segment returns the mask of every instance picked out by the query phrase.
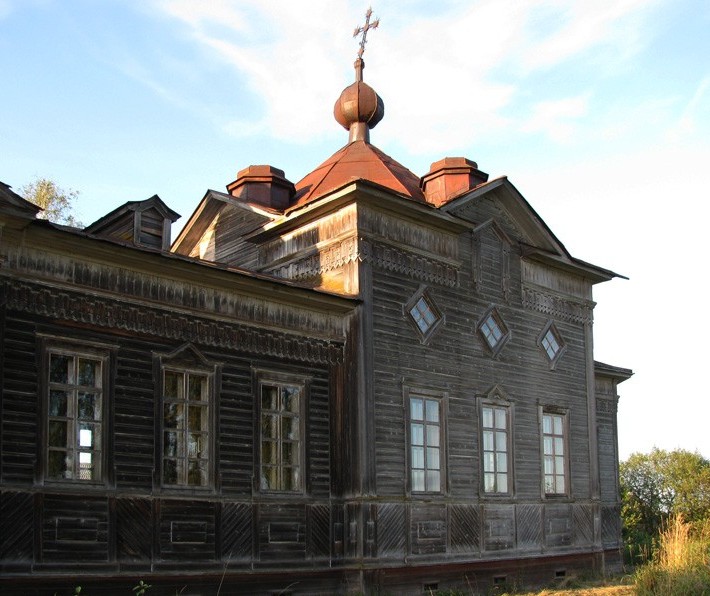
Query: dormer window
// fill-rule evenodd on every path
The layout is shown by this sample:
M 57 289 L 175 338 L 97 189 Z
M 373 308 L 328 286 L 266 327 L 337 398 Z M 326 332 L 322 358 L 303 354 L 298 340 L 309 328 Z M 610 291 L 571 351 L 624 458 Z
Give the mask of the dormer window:
M 484 315 L 479 322 L 478 327 L 478 331 L 485 344 L 495 356 L 501 350 L 510 337 L 510 333 L 502 318 L 495 307 L 491 307 Z
M 432 298 L 422 287 L 410 300 L 404 308 L 404 310 L 410 320 L 414 325 L 419 333 L 422 343 L 426 343 L 444 320 L 443 316 L 434 303 Z
M 566 349 L 566 345 L 562 337 L 553 322 L 549 321 L 542 331 L 538 339 L 538 343 L 548 360 L 552 369 Z

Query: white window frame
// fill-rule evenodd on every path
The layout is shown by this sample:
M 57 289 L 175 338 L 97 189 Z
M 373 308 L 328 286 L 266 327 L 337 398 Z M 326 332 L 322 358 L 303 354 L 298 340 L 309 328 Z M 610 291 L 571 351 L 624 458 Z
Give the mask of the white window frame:
M 539 412 L 540 420 L 541 485 L 542 496 L 546 498 L 567 497 L 571 495 L 570 457 L 569 450 L 569 412 L 560 408 L 546 407 L 541 407 Z
M 481 494 L 486 497 L 507 496 L 512 495 L 514 491 L 513 430 L 513 407 L 502 392 L 496 387 L 480 400 L 479 409 L 480 430 L 481 478 Z M 505 426 L 501 429 L 497 423 L 495 412 L 503 412 L 505 416 Z M 492 426 L 487 425 L 486 409 L 493 410 L 493 417 Z M 500 474 L 504 474 L 506 483 L 505 490 L 500 490 L 498 483 Z M 487 483 L 487 477 L 490 473 L 494 476 L 493 488 L 489 489 Z M 493 466 L 492 471 L 488 465 L 491 455 Z M 504 462 L 501 462 L 500 455 L 504 455 Z M 502 466 L 506 469 L 501 471 Z
M 438 393 L 425 390 L 405 388 L 406 430 L 407 464 L 407 487 L 411 495 L 442 495 L 446 493 L 447 487 L 446 462 L 446 431 L 447 403 L 446 394 Z M 415 474 L 423 475 L 424 489 L 418 488 L 418 482 L 415 478 Z M 414 403 L 422 403 L 421 413 L 415 411 Z M 438 488 L 429 485 L 430 479 L 433 484 L 438 473 Z M 436 420 L 432 415 L 433 407 L 436 407 Z

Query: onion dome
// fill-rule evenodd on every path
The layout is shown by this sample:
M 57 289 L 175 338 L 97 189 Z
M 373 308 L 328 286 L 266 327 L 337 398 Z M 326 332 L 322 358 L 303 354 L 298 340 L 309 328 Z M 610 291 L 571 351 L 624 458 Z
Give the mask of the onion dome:
M 362 72 L 364 68 L 364 60 L 358 58 L 355 63 L 356 81 L 342 91 L 334 107 L 334 114 L 336 121 L 349 131 L 349 142 L 361 140 L 369 143 L 369 129 L 374 128 L 382 119 L 384 115 L 384 102 L 374 90 L 362 80 Z

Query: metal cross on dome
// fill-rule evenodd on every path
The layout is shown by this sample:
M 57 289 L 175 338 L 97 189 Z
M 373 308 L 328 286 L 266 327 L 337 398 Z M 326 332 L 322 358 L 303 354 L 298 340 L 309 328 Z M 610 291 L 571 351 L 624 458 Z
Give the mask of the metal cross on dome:
M 374 21 L 370 24 L 370 19 L 372 14 L 372 10 L 370 6 L 366 12 L 366 21 L 364 26 L 357 26 L 352 37 L 356 37 L 362 33 L 362 38 L 360 42 L 360 48 L 358 52 L 358 58 L 361 59 L 364 53 L 366 41 L 367 32 L 371 29 L 377 28 L 380 22 L 379 18 Z

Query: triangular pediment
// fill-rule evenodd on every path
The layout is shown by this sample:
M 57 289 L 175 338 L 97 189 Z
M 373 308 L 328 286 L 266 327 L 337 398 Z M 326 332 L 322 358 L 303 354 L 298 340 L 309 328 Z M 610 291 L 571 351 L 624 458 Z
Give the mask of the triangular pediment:
M 513 184 L 505 176 L 485 183 L 441 207 L 440 210 L 479 226 L 495 222 L 499 229 L 521 245 L 521 255 L 525 258 L 544 262 L 555 267 L 569 270 L 589 279 L 594 283 L 608 280 L 614 277 L 623 277 L 613 272 L 574 258 L 533 208 Z
M 234 234 L 241 237 L 277 217 L 281 214 L 236 199 L 230 195 L 209 189 L 172 245 L 171 252 L 188 256 L 199 256 L 199 247 L 209 236 L 214 234 L 218 221 L 230 212 L 237 211 L 245 229 L 235 229 Z

